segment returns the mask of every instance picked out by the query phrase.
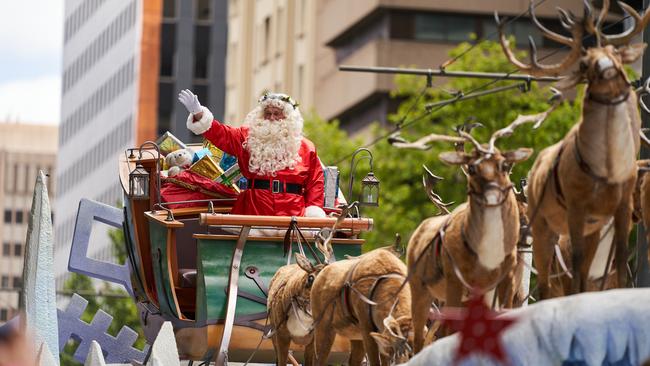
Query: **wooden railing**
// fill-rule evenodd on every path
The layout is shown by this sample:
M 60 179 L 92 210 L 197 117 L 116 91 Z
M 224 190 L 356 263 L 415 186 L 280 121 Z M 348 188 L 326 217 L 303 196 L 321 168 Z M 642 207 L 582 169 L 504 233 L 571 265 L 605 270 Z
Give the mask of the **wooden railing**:
M 203 225 L 243 226 L 256 227 L 256 226 L 267 227 L 288 228 L 293 218 L 290 216 L 264 216 L 242 215 L 230 215 L 201 213 L 199 223 Z M 338 219 L 334 217 L 319 218 L 314 217 L 295 217 L 300 228 L 331 228 Z M 354 232 L 367 231 L 371 231 L 373 227 L 373 219 L 369 218 L 346 218 L 337 228 L 350 230 Z

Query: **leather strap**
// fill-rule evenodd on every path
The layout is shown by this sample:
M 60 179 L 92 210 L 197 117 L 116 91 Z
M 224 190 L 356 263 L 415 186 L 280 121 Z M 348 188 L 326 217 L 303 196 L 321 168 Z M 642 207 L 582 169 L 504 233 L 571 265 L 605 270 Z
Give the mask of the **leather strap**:
M 575 146 L 574 151 L 575 158 L 581 170 L 595 180 L 601 182 L 607 182 L 607 177 L 602 177 L 596 174 L 586 161 L 583 159 L 582 155 L 579 150 L 578 138 L 578 134 L 575 134 L 575 138 L 574 142 Z

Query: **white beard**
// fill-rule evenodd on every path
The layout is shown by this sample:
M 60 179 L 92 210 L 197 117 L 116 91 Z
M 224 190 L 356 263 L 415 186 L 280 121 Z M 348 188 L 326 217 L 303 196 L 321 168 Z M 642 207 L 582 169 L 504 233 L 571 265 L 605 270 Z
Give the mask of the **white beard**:
M 285 109 L 286 119 L 275 121 L 265 120 L 262 113 L 264 106 L 258 106 L 247 116 L 244 124 L 249 127 L 248 137 L 242 146 L 250 152 L 249 167 L 250 172 L 260 175 L 268 175 L 275 176 L 276 172 L 287 168 L 292 169 L 301 161 L 299 154 L 302 138 L 302 131 L 303 121 L 299 111 Z

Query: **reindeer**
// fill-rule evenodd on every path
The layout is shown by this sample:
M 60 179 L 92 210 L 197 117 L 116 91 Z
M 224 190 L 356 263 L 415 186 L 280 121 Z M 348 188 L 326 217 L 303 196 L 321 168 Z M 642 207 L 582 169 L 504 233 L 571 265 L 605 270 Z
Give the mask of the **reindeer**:
M 286 365 L 291 341 L 297 344 L 306 345 L 304 357 L 306 365 L 313 365 L 313 320 L 310 302 L 312 286 L 316 277 L 329 262 L 333 255 L 333 250 L 331 242 L 335 235 L 337 229 L 348 214 L 358 204 L 354 202 L 343 209 L 341 213 L 331 229 L 323 229 L 315 238 L 315 245 L 319 252 L 323 254 L 325 261 L 314 265 L 301 253 L 295 253 L 296 264 L 288 264 L 278 269 L 270 282 L 268 293 L 268 309 L 269 319 L 272 331 L 272 340 L 276 354 L 277 365 Z
M 365 353 L 370 366 L 386 365 L 396 362 L 406 362 L 410 356 L 411 350 L 409 343 L 413 334 L 411 322 L 411 293 L 409 287 L 405 286 L 406 266 L 390 249 L 379 248 L 355 258 L 343 260 L 330 264 L 323 269 L 312 285 L 311 297 L 312 309 L 315 318 L 314 347 L 317 365 L 325 365 L 336 335 L 340 335 L 350 339 L 351 349 L 349 365 L 361 365 Z
M 422 349 L 424 338 L 419 330 L 424 328 L 431 302 L 434 298 L 449 307 L 459 307 L 464 296 L 471 290 L 483 291 L 491 304 L 495 295 L 501 305 L 511 308 L 515 291 L 513 286 L 517 261 L 517 243 L 520 237 L 519 226 L 520 217 L 517 200 L 509 176 L 513 164 L 526 160 L 532 153 L 532 149 L 522 148 L 511 151 L 501 152 L 495 146 L 497 139 L 510 135 L 519 126 L 525 123 L 535 123 L 536 129 L 553 109 L 534 115 L 520 115 L 508 126 L 495 132 L 485 147 L 465 131 L 459 130 L 460 137 L 432 134 L 412 143 L 404 142 L 393 138 L 393 147 L 404 148 L 429 149 L 432 141 L 444 141 L 459 144 L 470 142 L 474 148 L 471 154 L 461 150 L 441 153 L 439 157 L 446 164 L 461 166 L 468 178 L 468 202 L 461 205 L 448 215 L 437 216 L 424 220 L 411 236 L 407 251 L 407 260 L 411 292 L 418 295 L 412 299 L 413 326 L 416 330 L 414 343 L 416 352 Z
M 572 293 L 585 291 L 590 264 L 594 256 L 600 235 L 600 230 L 613 216 L 617 283 L 620 288 L 626 285 L 627 239 L 629 235 L 633 192 L 636 179 L 636 157 L 639 151 L 639 137 L 640 119 L 635 92 L 625 74 L 623 65 L 636 61 L 642 54 L 646 44 L 628 46 L 629 41 L 644 28 L 650 19 L 650 11 L 642 17 L 628 5 L 618 2 L 634 19 L 634 28 L 618 35 L 605 35 L 600 28 L 608 12 L 609 0 L 604 0 L 599 17 L 595 20 L 589 3 L 585 2 L 584 18 L 581 23 L 571 14 L 559 8 L 560 19 L 564 28 L 570 31 L 572 36 L 568 37 L 550 31 L 537 20 L 532 2 L 530 6 L 531 19 L 546 38 L 571 47 L 569 53 L 559 64 L 543 65 L 538 62 L 535 43 L 530 39 L 531 65 L 519 61 L 511 50 L 503 30 L 505 23 L 495 14 L 503 50 L 507 58 L 522 71 L 536 76 L 549 75 L 556 76 L 566 71 L 577 61 L 580 68 L 560 82 L 560 88 L 570 88 L 583 81 L 587 82 L 581 118 L 564 139 L 540 152 L 529 174 L 528 197 L 533 239 L 534 260 L 539 273 L 538 280 L 541 298 L 549 298 L 549 272 L 558 235 L 569 234 L 572 245 Z M 597 46 L 586 49 L 581 48 L 584 31 L 596 36 Z

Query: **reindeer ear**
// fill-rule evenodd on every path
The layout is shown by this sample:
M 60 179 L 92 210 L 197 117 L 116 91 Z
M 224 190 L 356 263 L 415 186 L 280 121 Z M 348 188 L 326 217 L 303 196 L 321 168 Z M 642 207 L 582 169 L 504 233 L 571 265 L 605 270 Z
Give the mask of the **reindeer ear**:
M 533 149 L 529 148 L 518 148 L 518 149 L 510 151 L 508 151 L 503 154 L 506 160 L 507 161 L 511 163 L 516 163 L 527 160 L 532 154 L 533 153 Z
M 305 272 L 310 273 L 314 271 L 314 267 L 312 264 L 303 254 L 299 253 L 295 253 L 296 262 L 300 268 L 304 270 Z
M 647 45 L 648 44 L 642 43 L 637 44 L 629 45 L 617 48 L 620 53 L 622 61 L 623 63 L 628 64 L 635 62 L 639 57 L 641 57 Z
M 375 332 L 371 332 L 370 334 L 375 341 L 378 347 L 379 351 L 382 355 L 390 357 L 393 348 L 392 347 L 391 341 L 389 337 L 385 335 Z
M 468 164 L 471 159 L 469 155 L 463 152 L 458 152 L 455 151 L 451 152 L 444 152 L 439 155 L 439 159 L 443 162 L 450 165 L 461 165 Z

